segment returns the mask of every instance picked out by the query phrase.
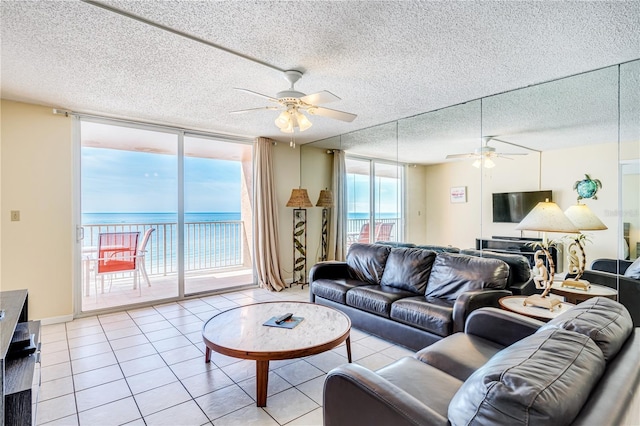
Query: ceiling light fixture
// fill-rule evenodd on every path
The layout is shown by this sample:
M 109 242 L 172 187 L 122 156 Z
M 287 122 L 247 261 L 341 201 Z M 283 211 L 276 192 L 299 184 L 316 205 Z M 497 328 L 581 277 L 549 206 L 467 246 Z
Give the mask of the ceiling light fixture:
M 310 128 L 312 124 L 308 118 L 297 109 L 299 108 L 292 106 L 285 110 L 279 115 L 274 122 L 279 129 L 284 133 L 293 133 L 295 128 L 298 128 L 300 132 L 304 131 Z

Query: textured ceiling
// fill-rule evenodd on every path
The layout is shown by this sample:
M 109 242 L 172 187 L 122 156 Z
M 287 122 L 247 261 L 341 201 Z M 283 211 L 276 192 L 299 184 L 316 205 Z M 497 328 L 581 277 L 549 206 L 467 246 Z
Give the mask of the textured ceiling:
M 261 64 L 214 48 L 81 1 L 1 1 L 1 89 L 3 98 L 92 113 L 249 137 L 264 136 L 287 142 L 290 136 L 280 133 L 273 122 L 277 114 L 274 110 L 230 115 L 229 111 L 263 106 L 267 100 L 234 90 L 237 86 L 272 96 L 289 86 L 279 70 L 297 69 L 305 72 L 295 88 L 307 94 L 327 89 L 343 99 L 326 106 L 359 115 L 350 124 L 313 115 L 313 128 L 295 135 L 297 143 L 315 141 L 518 88 L 640 58 L 640 3 L 636 1 L 596 2 L 484 2 L 246 1 L 107 1 L 103 3 L 268 64 Z M 573 96 L 601 94 L 609 103 L 612 76 L 601 74 L 585 79 L 589 90 L 571 88 L 569 82 L 559 86 L 545 85 L 524 103 L 516 94 L 484 99 L 483 132 L 522 144 L 538 144 L 545 131 L 562 131 L 562 127 L 588 126 L 593 140 L 604 141 L 598 133 L 610 134 L 611 118 L 601 106 L 585 100 L 578 109 L 576 100 L 563 95 L 565 89 Z M 410 152 L 416 144 L 432 143 L 431 156 L 417 160 L 435 163 L 445 153 L 465 152 L 464 140 L 477 140 L 479 106 L 470 101 L 457 111 L 447 107 L 433 123 L 417 118 L 399 124 L 398 133 L 406 135 L 406 147 Z M 365 133 L 371 149 L 386 148 L 390 141 L 381 133 L 368 131 L 352 137 L 354 145 Z M 542 108 L 545 113 L 530 121 L 527 109 Z

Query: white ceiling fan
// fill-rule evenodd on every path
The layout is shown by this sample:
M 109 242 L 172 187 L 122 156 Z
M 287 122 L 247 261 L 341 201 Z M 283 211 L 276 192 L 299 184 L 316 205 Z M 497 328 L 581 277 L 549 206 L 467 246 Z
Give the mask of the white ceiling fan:
M 483 146 L 475 149 L 473 153 L 453 154 L 447 155 L 445 159 L 464 159 L 471 158 L 475 159 L 473 166 L 478 168 L 482 166 L 486 168 L 491 168 L 495 167 L 494 158 L 503 158 L 513 160 L 510 156 L 525 155 L 529 155 L 526 153 L 504 153 L 496 151 L 496 148 L 488 145 L 489 141 L 493 140 L 511 145 L 518 146 L 518 145 L 498 139 L 492 136 L 483 136 Z
M 235 89 L 264 98 L 278 105 L 233 111 L 230 113 L 242 113 L 263 110 L 282 110 L 282 113 L 276 118 L 275 123 L 283 133 L 293 133 L 296 127 L 302 132 L 313 125 L 303 113 L 304 112 L 313 115 L 323 116 L 347 122 L 351 122 L 358 116 L 354 114 L 318 106 L 316 105 L 337 101 L 342 99 L 327 91 L 323 91 L 308 95 L 295 90 L 294 85 L 302 76 L 302 72 L 295 70 L 286 70 L 284 75 L 291 85 L 289 89 L 279 92 L 273 97 L 255 92 L 251 90 L 240 88 Z

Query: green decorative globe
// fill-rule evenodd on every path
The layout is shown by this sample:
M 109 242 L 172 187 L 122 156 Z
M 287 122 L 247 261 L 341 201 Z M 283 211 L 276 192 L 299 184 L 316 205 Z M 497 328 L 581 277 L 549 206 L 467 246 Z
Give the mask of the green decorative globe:
M 601 182 L 597 179 L 591 179 L 589 175 L 585 174 L 585 179 L 575 182 L 574 187 L 578 194 L 578 201 L 582 199 L 589 198 L 597 199 L 596 193 L 602 186 Z

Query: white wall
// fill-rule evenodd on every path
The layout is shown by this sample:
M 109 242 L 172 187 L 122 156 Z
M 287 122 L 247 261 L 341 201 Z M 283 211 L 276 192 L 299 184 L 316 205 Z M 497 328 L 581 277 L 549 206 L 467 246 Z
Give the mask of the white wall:
M 417 244 L 427 244 L 427 183 L 426 176 L 427 170 L 425 166 L 408 166 L 405 168 L 406 174 L 406 225 L 404 241 L 411 242 Z
M 1 273 L 0 284 L 2 291 L 29 288 L 29 315 L 32 320 L 63 316 L 72 314 L 72 254 L 73 238 L 72 215 L 72 154 L 71 119 L 54 115 L 51 108 L 2 100 L 1 119 L 1 203 L 2 207 L 1 222 L 2 236 L 0 254 Z M 10 222 L 10 210 L 20 210 L 20 222 Z

